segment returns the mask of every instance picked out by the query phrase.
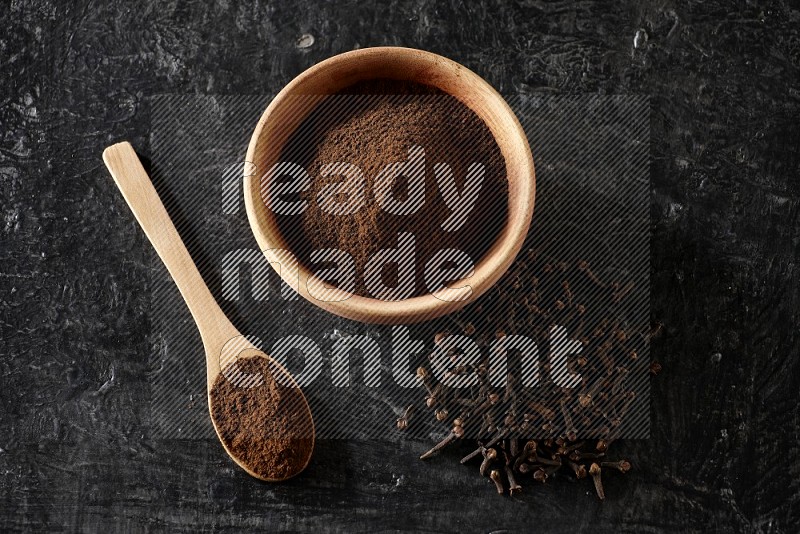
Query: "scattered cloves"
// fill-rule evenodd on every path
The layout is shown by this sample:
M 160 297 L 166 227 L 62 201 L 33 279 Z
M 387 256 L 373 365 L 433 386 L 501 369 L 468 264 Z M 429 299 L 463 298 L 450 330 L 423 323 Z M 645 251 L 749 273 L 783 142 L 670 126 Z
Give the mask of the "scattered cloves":
M 430 357 L 416 372 L 427 393 L 425 403 L 431 410 L 436 420 L 447 426 L 448 434 L 420 458 L 429 458 L 465 435 L 467 429 L 477 433 L 478 446 L 460 460 L 463 465 L 476 460 L 480 475 L 491 479 L 500 495 L 508 490 L 511 495 L 519 494 L 527 480 L 545 483 L 561 469 L 568 469 L 578 480 L 591 476 L 599 499 L 605 498 L 601 477 L 602 469 L 614 469 L 624 474 L 632 467 L 627 460 L 611 461 L 605 456 L 635 396 L 628 388 L 627 379 L 638 367 L 639 352 L 659 333 L 660 324 L 646 336 L 643 329 L 612 315 L 597 319 L 604 302 L 612 310 L 635 289 L 632 283 L 602 281 L 584 260 L 575 265 L 543 258 L 529 251 L 527 261 L 520 261 L 492 291 L 499 305 L 496 310 L 483 309 L 478 303 L 472 309 L 477 315 L 454 317 L 455 331 L 470 336 L 476 334 L 478 347 L 485 348 L 495 340 L 519 334 L 530 335 L 546 343 L 552 326 L 558 324 L 568 329 L 570 338 L 580 342 L 583 350 L 567 365 L 587 378 L 580 390 L 564 388 L 556 397 L 533 396 L 527 392 L 527 378 L 511 355 L 502 371 L 506 382 L 502 385 L 496 384 L 491 357 L 467 364 L 461 364 L 454 351 L 441 352 L 449 331 L 440 331 L 433 337 L 434 344 L 443 358 Z M 441 376 L 475 381 L 468 388 L 446 387 L 434 379 Z M 409 406 L 397 422 L 398 429 L 408 428 L 414 406 Z M 591 429 L 593 439 L 577 440 L 582 429 Z M 550 362 L 544 361 L 540 367 L 541 376 L 550 375 Z M 523 440 L 531 431 L 539 433 L 539 439 Z M 661 366 L 653 361 L 650 371 L 655 374 Z M 582 287 L 588 288 L 592 295 L 582 294 Z

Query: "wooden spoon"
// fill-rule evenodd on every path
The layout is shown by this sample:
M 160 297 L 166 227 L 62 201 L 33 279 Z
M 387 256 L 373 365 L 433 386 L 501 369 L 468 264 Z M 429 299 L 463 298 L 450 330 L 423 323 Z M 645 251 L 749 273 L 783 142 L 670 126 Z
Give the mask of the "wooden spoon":
M 236 463 L 252 476 L 267 481 L 278 481 L 287 479 L 301 472 L 307 465 L 310 458 L 314 440 L 314 427 L 309 405 L 288 371 L 249 342 L 229 321 L 210 292 L 196 267 L 134 150 L 129 142 L 122 142 L 104 149 L 103 159 L 117 185 L 145 233 L 161 258 L 179 289 L 198 327 L 205 348 L 207 372 L 207 390 L 212 421 L 218 436 L 226 451 Z M 229 447 L 230 437 L 223 436 L 214 417 L 211 394 L 214 384 L 231 376 L 227 370 L 238 358 L 259 356 L 267 359 L 274 379 L 288 387 L 298 388 L 291 407 L 293 424 L 300 434 L 298 438 L 311 441 L 306 448 L 307 457 L 294 461 L 291 469 L 273 473 L 254 468 L 236 455 Z M 279 454 L 291 451 L 275 451 Z M 221 376 L 222 369 L 227 372 Z

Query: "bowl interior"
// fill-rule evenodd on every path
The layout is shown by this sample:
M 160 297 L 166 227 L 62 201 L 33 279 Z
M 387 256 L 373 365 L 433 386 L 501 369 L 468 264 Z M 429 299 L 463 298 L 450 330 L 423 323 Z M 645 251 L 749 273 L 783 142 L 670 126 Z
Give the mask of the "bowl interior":
M 346 53 L 327 60 L 302 73 L 280 92 L 265 111 L 253 135 L 247 154 L 247 161 L 254 163 L 254 173 L 245 176 L 245 199 L 250 223 L 259 244 L 271 263 L 280 263 L 279 271 L 282 278 L 305 298 L 327 310 L 346 317 L 367 322 L 384 323 L 403 323 L 420 321 L 449 313 L 466 305 L 488 289 L 510 265 L 523 243 L 530 224 L 535 192 L 535 179 L 532 159 L 526 137 L 515 115 L 500 95 L 485 81 L 461 65 L 431 53 L 403 48 L 372 48 Z M 362 81 L 376 78 L 385 78 L 415 82 L 430 85 L 456 98 L 471 109 L 487 126 L 494 137 L 505 161 L 508 183 L 508 215 L 505 225 L 485 254 L 476 263 L 473 276 L 466 280 L 473 291 L 468 299 L 452 302 L 430 294 L 397 301 L 385 301 L 357 295 L 338 301 L 320 301 L 308 293 L 307 283 L 316 278 L 304 265 L 287 261 L 286 256 L 274 251 L 287 248 L 274 214 L 264 205 L 261 195 L 261 176 L 278 161 L 289 138 L 308 115 L 325 97 Z

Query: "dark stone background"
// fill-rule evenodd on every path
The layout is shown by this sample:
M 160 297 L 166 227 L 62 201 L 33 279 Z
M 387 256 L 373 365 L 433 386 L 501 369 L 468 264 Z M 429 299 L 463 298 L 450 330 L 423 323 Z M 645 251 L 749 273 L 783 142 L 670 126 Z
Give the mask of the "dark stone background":
M 163 530 L 192 532 L 230 529 L 376 531 L 581 531 L 795 531 L 800 517 L 800 467 L 797 442 L 800 425 L 800 277 L 797 264 L 800 248 L 800 10 L 789 2 L 660 1 L 548 2 L 391 1 L 380 7 L 356 1 L 317 5 L 307 2 L 202 2 L 76 3 L 4 0 L 0 5 L 0 369 L 0 476 L 2 530 Z M 372 45 L 406 45 L 442 53 L 478 72 L 502 92 L 644 94 L 652 99 L 653 318 L 665 326 L 652 351 L 665 370 L 652 384 L 652 439 L 617 446 L 636 467 L 627 477 L 608 477 L 606 503 L 597 501 L 586 481 L 559 480 L 514 499 L 497 497 L 472 468 L 459 467 L 455 451 L 424 464 L 415 459 L 427 443 L 322 442 L 308 471 L 285 485 L 261 485 L 237 469 L 214 442 L 152 443 L 147 438 L 149 377 L 149 246 L 99 159 L 104 146 L 127 138 L 147 157 L 148 97 L 160 93 L 273 93 L 306 67 L 339 52 Z M 316 38 L 309 49 L 296 46 L 304 32 Z

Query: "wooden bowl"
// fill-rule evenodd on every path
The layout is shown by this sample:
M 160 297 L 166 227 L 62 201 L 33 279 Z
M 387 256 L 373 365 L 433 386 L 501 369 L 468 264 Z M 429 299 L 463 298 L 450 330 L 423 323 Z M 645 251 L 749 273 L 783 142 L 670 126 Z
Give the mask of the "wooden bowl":
M 432 319 L 456 311 L 476 299 L 493 285 L 510 266 L 522 246 L 528 232 L 533 211 L 535 194 L 535 175 L 532 157 L 525 133 L 514 113 L 500 95 L 483 79 L 460 64 L 430 52 L 400 47 L 380 47 L 357 50 L 337 55 L 310 68 L 291 81 L 271 102 L 257 124 L 248 147 L 246 161 L 253 163 L 255 172 L 244 172 L 244 197 L 249 221 L 259 246 L 282 279 L 309 301 L 334 314 L 363 322 L 385 324 L 403 324 Z M 384 78 L 412 81 L 433 86 L 458 99 L 482 119 L 493 135 L 505 160 L 508 182 L 508 206 L 506 223 L 487 252 L 475 265 L 473 276 L 463 281 L 471 287 L 471 294 L 463 300 L 444 300 L 435 293 L 394 301 L 387 301 L 355 295 L 336 301 L 319 300 L 309 293 L 309 282 L 321 283 L 303 264 L 286 261 L 286 256 L 276 251 L 288 249 L 274 215 L 265 205 L 261 196 L 261 178 L 279 159 L 285 144 L 313 106 L 301 106 L 306 111 L 298 112 L 297 95 L 305 95 L 306 103 L 316 101 L 361 81 L 375 78 Z

